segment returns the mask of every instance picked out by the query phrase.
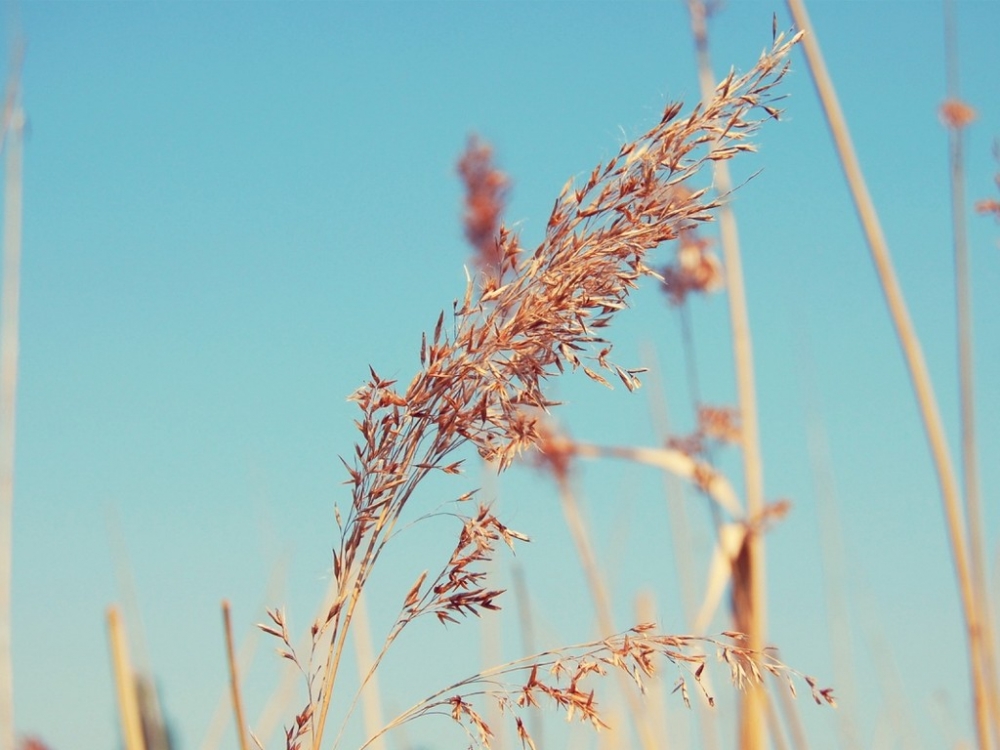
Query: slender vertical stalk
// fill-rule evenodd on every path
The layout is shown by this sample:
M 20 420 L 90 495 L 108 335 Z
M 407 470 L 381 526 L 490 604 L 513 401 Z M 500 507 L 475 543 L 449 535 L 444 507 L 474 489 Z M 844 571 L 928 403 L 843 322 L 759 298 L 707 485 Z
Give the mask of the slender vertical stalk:
M 649 728 L 660 738 L 658 746 L 661 750 L 667 750 L 672 744 L 667 714 L 668 684 L 664 679 L 653 680 L 646 688 L 645 701 L 647 706 L 646 713 Z M 639 623 L 648 623 L 657 622 L 655 601 L 653 593 L 649 590 L 638 592 L 635 598 L 635 620 Z
M 481 662 L 484 669 L 503 662 L 503 642 L 501 628 L 502 611 L 479 619 L 479 625 L 481 640 Z M 511 744 L 506 736 L 503 708 L 492 702 L 487 705 L 487 723 L 494 729 L 493 741 L 498 748 Z M 498 466 L 494 462 L 484 462 L 481 483 L 484 493 L 491 497 L 500 498 Z M 497 574 L 498 560 L 492 559 L 486 563 L 488 578 L 492 578 Z
M 22 199 L 22 137 L 24 117 L 18 102 L 18 75 L 16 67 L 8 86 L 3 114 L 3 132 L 6 137 L 6 162 L 4 195 L 3 272 L 2 298 L 0 302 L 0 750 L 14 750 L 13 674 L 11 652 L 12 531 L 16 393 L 19 344 L 19 303 Z
M 231 619 L 231 610 L 229 600 L 222 600 L 222 609 L 226 643 L 226 651 L 229 670 L 231 694 L 240 750 L 248 750 L 249 745 L 238 674 Z
M 119 587 L 123 620 L 132 624 L 130 649 L 133 662 L 133 670 L 139 683 L 138 694 L 140 705 L 140 713 L 143 718 L 144 737 L 148 750 L 169 750 L 169 740 L 158 693 L 152 674 L 151 662 L 145 640 L 142 620 L 138 604 L 138 598 L 119 518 L 113 507 L 108 509 L 108 528 L 114 565 Z
M 612 606 L 583 515 L 565 472 L 556 472 L 557 479 L 564 516 L 578 553 L 594 603 L 601 638 L 605 638 L 616 632 L 612 616 Z M 653 750 L 664 746 L 662 737 L 659 743 L 654 737 L 645 712 L 634 691 L 634 687 L 621 671 L 616 671 L 622 693 L 627 702 L 633 724 L 639 739 L 640 746 L 645 750 Z
M 789 739 L 792 750 L 808 750 L 809 745 L 798 709 L 798 704 L 788 690 L 786 685 L 784 685 L 772 675 L 775 682 L 775 690 L 771 691 L 770 695 L 775 696 L 789 733 Z
M 346 598 L 346 612 L 338 624 L 339 632 L 334 634 L 334 639 L 331 643 L 326 663 L 322 673 L 321 686 L 322 697 L 319 703 L 319 717 L 312 734 L 312 750 L 320 750 L 331 700 L 348 634 L 361 593 L 362 584 L 358 581 L 351 588 L 351 592 Z M 340 602 L 340 594 L 336 594 Z
M 664 470 L 663 477 L 668 515 L 669 537 L 669 547 L 673 553 L 675 567 L 681 594 L 681 608 L 686 627 L 690 629 L 697 607 L 697 595 L 693 569 L 689 562 L 695 558 L 691 541 L 691 529 L 688 523 L 685 508 L 685 490 L 677 474 Z M 651 366 L 647 378 L 650 407 L 660 444 L 665 445 L 670 432 L 665 389 L 659 377 L 659 369 Z M 701 732 L 700 747 L 704 750 L 716 750 L 719 746 L 715 719 L 703 697 L 695 703 Z M 650 362 L 656 362 L 655 352 L 649 352 L 644 359 Z M 689 382 L 696 382 L 689 378 Z
M 785 739 L 778 714 L 774 707 L 773 702 L 765 695 L 763 702 L 766 722 L 769 729 L 769 734 L 773 750 L 788 750 L 788 746 Z
M 529 654 L 536 652 L 534 619 L 532 609 L 531 600 L 524 577 L 523 569 L 516 562 L 512 570 L 513 586 L 518 613 L 519 631 L 521 635 L 522 653 Z M 539 747 L 544 747 L 543 726 L 543 712 L 531 712 L 528 718 L 530 733 Z
M 355 615 L 353 636 L 361 693 L 362 710 L 366 736 L 375 738 L 369 746 L 374 750 L 384 750 L 385 744 L 378 734 L 383 724 L 377 673 L 369 671 L 375 660 L 372 644 L 370 625 L 365 600 L 363 596 L 358 603 Z
M 745 568 L 739 576 L 734 569 L 733 594 L 735 627 L 747 635 L 749 647 L 758 652 L 765 647 L 766 605 L 765 563 L 763 538 L 752 522 L 763 512 L 763 466 L 760 451 L 752 346 L 736 219 L 728 200 L 723 200 L 719 212 L 720 235 L 725 267 L 739 408 L 741 422 L 746 513 L 750 526 L 739 561 Z M 763 687 L 755 685 L 747 689 L 742 698 L 739 734 L 741 750 L 763 750 L 766 738 Z M 700 0 L 689 0 L 688 4 L 697 53 L 700 86 L 703 100 L 709 102 L 715 91 L 708 46 L 705 4 Z M 732 183 L 726 161 L 713 162 L 714 182 L 719 195 L 726 196 L 731 192 Z
M 967 235 L 963 145 L 965 123 L 947 121 L 949 137 L 950 183 L 956 294 L 956 311 L 960 391 L 962 468 L 968 531 L 971 574 L 982 620 L 985 677 L 994 746 L 1000 747 L 1000 694 L 998 690 L 993 620 L 985 571 L 985 556 L 975 428 L 975 404 L 972 321 L 972 293 Z M 947 96 L 949 103 L 960 104 L 955 9 L 954 0 L 944 0 L 945 51 L 947 74 Z
M 230 699 L 228 685 L 222 692 L 213 712 L 211 720 L 199 745 L 199 750 L 217 750 L 220 746 L 228 718 Z M 252 663 L 259 644 L 261 633 L 260 628 L 253 628 L 244 637 L 237 651 L 237 662 L 241 671 L 245 673 Z M 287 572 L 287 558 L 283 557 L 280 561 L 271 566 L 271 576 L 261 605 L 257 607 L 256 612 L 265 609 L 267 603 L 275 600 L 283 584 L 283 580 Z M 262 730 L 262 723 L 260 719 L 254 723 L 256 738 L 266 746 L 269 734 Z M 299 674 L 292 663 L 282 659 L 287 667 L 283 667 L 283 675 L 290 671 L 295 675 Z
M 798 28 L 805 32 L 803 43 L 807 61 L 833 137 L 869 247 L 913 384 L 939 481 L 947 526 L 963 609 L 968 640 L 977 745 L 981 750 L 990 748 L 983 652 L 983 631 L 970 568 L 965 521 L 957 479 L 952 464 L 941 420 L 921 347 L 917 337 L 891 261 L 886 241 L 864 179 L 835 90 L 829 76 L 814 32 L 802 0 L 785 0 Z
M 278 686 L 272 693 L 254 724 L 256 737 L 265 743 L 280 724 L 285 710 L 292 703 L 296 682 L 301 676 L 300 667 L 284 659 L 285 663 Z M 314 622 L 327 613 L 338 595 L 338 584 L 335 577 L 331 577 L 326 590 L 315 615 Z M 311 640 L 307 637 L 297 649 L 306 650 Z M 208 747 L 203 744 L 201 750 L 214 750 L 214 747 Z
M 122 732 L 125 750 L 145 750 L 139 706 L 135 686 L 135 678 L 129 661 L 127 640 L 122 619 L 116 607 L 110 607 L 107 612 L 107 621 Z

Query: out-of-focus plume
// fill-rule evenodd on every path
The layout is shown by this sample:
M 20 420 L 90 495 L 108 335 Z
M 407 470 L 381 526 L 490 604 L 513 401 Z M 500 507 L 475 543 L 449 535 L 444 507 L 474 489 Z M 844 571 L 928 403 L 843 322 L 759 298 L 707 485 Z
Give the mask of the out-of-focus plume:
M 472 134 L 457 167 L 465 186 L 465 210 L 463 220 L 466 238 L 475 250 L 475 264 L 486 275 L 497 280 L 504 274 L 504 256 L 502 244 L 498 241 L 507 192 L 510 184 L 507 176 L 494 166 L 491 146 Z

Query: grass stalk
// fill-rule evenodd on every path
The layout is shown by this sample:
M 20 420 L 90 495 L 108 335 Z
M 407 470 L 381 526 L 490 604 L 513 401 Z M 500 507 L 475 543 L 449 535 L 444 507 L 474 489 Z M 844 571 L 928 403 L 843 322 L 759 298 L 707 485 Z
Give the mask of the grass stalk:
M 681 608 L 686 628 L 690 628 L 697 609 L 698 594 L 693 569 L 689 562 L 695 558 L 691 537 L 691 528 L 687 520 L 685 490 L 678 476 L 665 470 L 662 474 L 668 514 L 669 546 L 673 554 L 675 569 L 681 594 Z M 660 444 L 665 444 L 670 434 L 669 416 L 664 387 L 657 368 L 652 368 L 647 378 L 650 382 L 649 393 L 650 409 Z M 704 700 L 698 700 L 696 706 L 701 734 L 700 746 L 705 750 L 717 750 L 719 745 L 715 720 Z M 655 352 L 648 355 L 649 361 L 656 361 Z M 689 383 L 694 383 L 696 379 L 689 377 Z
M 535 625 L 531 600 L 523 570 L 519 564 L 515 563 L 512 569 L 512 579 L 518 615 L 519 631 L 521 637 L 522 653 L 536 653 Z M 529 717 L 528 722 L 531 735 L 539 746 L 544 746 L 544 739 L 542 714 L 539 712 Z
M 229 600 L 222 600 L 222 608 L 226 645 L 226 651 L 230 682 L 230 688 L 240 750 L 249 750 L 249 745 L 245 717 L 240 687 L 238 669 L 235 652 L 231 615 L 231 610 Z
M 210 722 L 199 745 L 199 750 L 217 750 L 221 743 L 228 719 L 230 699 L 228 685 L 223 690 L 217 703 Z M 250 630 L 242 639 L 237 651 L 237 663 L 241 672 L 245 673 L 252 665 L 262 631 L 255 627 Z M 273 601 L 281 587 L 287 568 L 287 558 L 271 566 L 272 574 L 267 586 L 263 604 L 255 608 L 257 610 L 265 608 L 267 603 Z M 260 721 L 253 723 L 256 738 L 266 745 L 269 733 L 261 730 L 262 725 Z
M 590 535 L 577 498 L 571 488 L 568 475 L 564 472 L 556 471 L 562 510 L 588 584 L 594 604 L 600 637 L 609 637 L 616 632 L 612 614 L 612 605 Z M 659 745 L 647 718 L 647 713 L 625 673 L 616 672 L 621 694 L 626 700 L 632 725 L 635 729 L 641 747 L 645 750 L 655 750 Z
M 355 614 L 353 637 L 361 691 L 362 712 L 366 736 L 375 737 L 383 724 L 377 673 L 375 670 L 369 671 L 374 661 L 370 624 L 366 605 L 363 597 L 358 603 Z M 384 743 L 380 737 L 371 744 L 372 750 L 384 750 Z
M 798 705 L 791 694 L 786 685 L 777 682 L 774 690 L 770 691 L 768 696 L 774 696 L 780 708 L 780 712 L 788 729 L 789 741 L 792 750 L 808 750 L 808 742 L 798 709 Z
M 129 659 L 127 639 L 121 615 L 116 607 L 110 607 L 107 612 L 107 621 L 121 726 L 123 743 L 125 750 L 145 750 L 141 718 L 134 676 Z
M 222 692 L 204 736 L 199 745 L 200 750 L 217 750 L 221 744 L 228 720 L 231 700 L 231 691 L 227 685 Z M 256 636 L 259 631 L 255 629 L 244 638 L 237 650 L 236 661 L 241 671 L 245 672 L 251 663 L 256 644 Z M 255 734 L 262 742 L 266 742 L 267 735 L 262 733 Z
M 761 515 L 764 507 L 763 488 L 763 465 L 761 459 L 751 336 L 736 219 L 728 199 L 724 197 L 718 210 L 720 237 L 724 260 L 739 408 L 741 422 L 746 513 L 750 526 L 739 561 L 746 568 L 742 575 L 733 574 L 734 627 L 746 634 L 751 649 L 762 650 L 765 644 L 766 618 L 766 591 L 764 545 L 762 534 L 753 529 L 753 520 Z M 763 750 L 766 738 L 763 718 L 764 698 L 761 686 L 754 686 L 742 695 L 739 734 L 740 750 Z M 695 43 L 702 100 L 708 101 L 716 94 L 708 47 L 706 4 L 701 0 L 689 0 L 688 5 Z M 729 196 L 732 186 L 727 161 L 713 162 L 714 185 L 719 196 Z
M 0 750 L 13 750 L 15 745 L 11 618 L 13 492 L 14 468 L 16 387 L 19 346 L 19 309 L 22 199 L 22 143 L 24 116 L 19 104 L 20 51 L 15 54 L 10 78 L 7 87 L 3 112 L 2 132 L 6 146 L 5 186 L 4 191 L 3 274 L 2 299 L 0 303 Z
M 646 704 L 646 723 L 659 739 L 657 745 L 658 750 L 668 750 L 671 746 L 675 746 L 671 739 L 670 730 L 667 714 L 667 703 L 669 699 L 667 687 L 663 680 L 657 680 L 647 687 L 644 699 Z M 634 611 L 636 622 L 658 622 L 655 599 L 652 591 L 646 590 L 636 594 Z
M 968 642 L 977 747 L 984 750 L 990 747 L 989 710 L 984 669 L 985 664 L 982 621 L 969 561 L 966 527 L 959 489 L 938 408 L 922 351 L 894 270 L 886 241 L 858 161 L 843 114 L 804 4 L 802 0 L 785 0 L 797 26 L 805 34 L 803 38 L 804 51 L 867 241 L 915 391 L 941 490 L 946 521 L 962 604 Z
M 784 734 L 778 714 L 774 707 L 773 702 L 769 699 L 767 695 L 763 695 L 763 701 L 764 715 L 770 740 L 770 744 L 773 750 L 789 750 Z
M 131 623 L 130 651 L 133 671 L 138 682 L 137 693 L 139 701 L 145 741 L 148 750 L 169 750 L 169 739 L 163 719 L 163 712 L 155 682 L 152 677 L 151 661 L 145 639 L 135 582 L 133 577 L 124 536 L 119 517 L 114 506 L 109 506 L 107 516 L 109 540 L 120 596 L 120 610 L 124 621 Z
M 273 691 L 254 722 L 254 736 L 266 744 L 268 740 L 274 733 L 280 725 L 286 714 L 289 706 L 293 705 L 297 680 L 302 676 L 299 669 L 289 661 L 282 666 L 281 676 L 276 687 Z M 200 750 L 214 750 L 217 745 L 207 746 L 204 742 Z
M 972 321 L 972 293 L 967 233 L 964 164 L 964 127 L 968 122 L 945 116 L 949 140 L 949 166 L 956 295 L 956 315 L 961 423 L 961 454 L 971 573 L 982 620 L 986 686 L 994 747 L 1000 747 L 1000 693 L 998 689 L 993 618 L 986 578 L 982 509 L 979 481 L 975 422 L 975 402 Z M 962 110 L 959 94 L 959 77 L 954 0 L 944 0 L 945 52 L 947 75 L 947 104 L 942 108 L 946 113 L 949 105 L 956 105 Z
M 363 582 L 359 577 L 346 597 L 347 605 L 344 617 L 336 622 L 338 628 L 334 630 L 322 679 L 322 694 L 320 702 L 319 718 L 312 736 L 312 750 L 320 750 L 330 704 L 347 638 L 361 593 Z M 361 566 L 363 570 L 372 558 L 372 546 L 370 545 Z M 335 606 L 342 605 L 345 600 L 342 594 L 338 593 Z M 374 544 L 376 538 L 372 537 L 371 543 Z

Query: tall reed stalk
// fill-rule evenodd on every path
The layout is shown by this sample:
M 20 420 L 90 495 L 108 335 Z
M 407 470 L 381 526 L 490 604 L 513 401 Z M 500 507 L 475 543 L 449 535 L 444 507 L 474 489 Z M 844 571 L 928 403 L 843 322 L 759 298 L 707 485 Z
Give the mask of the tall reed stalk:
M 116 607 L 110 607 L 107 612 L 107 623 L 112 659 L 113 672 L 116 686 L 123 745 L 126 750 L 146 750 L 139 704 L 136 687 L 136 681 L 128 651 L 128 643 L 121 615 Z
M 732 563 L 732 603 L 735 628 L 747 634 L 751 649 L 761 650 L 765 645 L 766 580 L 765 575 L 764 539 L 754 520 L 760 518 L 764 512 L 763 465 L 761 458 L 751 336 L 736 218 L 729 201 L 732 184 L 726 160 L 713 163 L 714 185 L 721 198 L 718 216 L 724 260 L 739 408 L 747 532 L 739 555 Z M 753 687 L 742 694 L 739 731 L 740 750 L 763 750 L 765 740 L 763 685 Z M 689 0 L 688 5 L 696 49 L 702 99 L 707 102 L 714 94 L 714 78 L 709 54 L 706 3 L 702 0 Z
M 234 718 L 240 750 L 248 750 L 249 744 L 238 668 L 234 642 L 230 603 L 224 599 L 221 606 L 223 617 L 227 662 L 229 671 L 230 691 Z
M 0 750 L 14 750 L 15 743 L 11 623 L 12 547 L 12 531 L 14 487 L 15 417 L 19 346 L 19 313 L 22 203 L 22 144 L 25 119 L 20 104 L 20 77 L 21 47 L 17 46 L 7 86 L 2 116 L 2 138 L 6 153 L 4 199 L 3 278 L 0 302 Z
M 969 541 L 970 566 L 975 594 L 979 602 L 984 634 L 983 641 L 984 675 L 994 747 L 1000 748 L 1000 687 L 997 674 L 995 632 L 985 569 L 984 529 L 979 481 L 975 420 L 975 402 L 972 317 L 972 292 L 967 232 L 964 166 L 964 132 L 974 116 L 973 109 L 960 100 L 955 1 L 944 0 L 945 55 L 947 88 L 947 100 L 941 108 L 941 117 L 948 129 L 951 205 L 955 274 L 956 338 L 958 345 L 958 358 L 961 434 L 961 458 Z
M 834 87 L 829 75 L 803 0 L 785 0 L 797 26 L 804 33 L 803 48 L 870 250 L 915 392 L 939 482 L 950 544 L 961 598 L 968 642 L 977 747 L 986 750 L 990 747 L 990 704 L 985 671 L 986 660 L 981 602 L 977 596 L 970 561 L 966 522 L 958 483 L 923 353 L 894 270 L 886 240 L 864 179 Z
M 361 692 L 362 711 L 366 736 L 375 736 L 383 725 L 380 689 L 377 677 L 370 669 L 375 659 L 373 653 L 370 623 L 366 600 L 363 596 L 358 602 L 355 618 L 354 635 L 355 655 L 360 681 L 363 686 Z M 386 744 L 380 739 L 371 744 L 371 750 L 384 750 Z
M 597 557 L 586 520 L 577 497 L 571 486 L 568 460 L 559 460 L 559 451 L 552 446 L 561 438 L 548 438 L 540 446 L 540 451 L 548 458 L 557 482 L 563 514 L 584 573 L 593 603 L 600 635 L 606 636 L 616 632 L 611 601 L 606 581 Z M 626 701 L 630 722 L 639 740 L 639 746 L 645 750 L 653 750 L 666 748 L 666 737 L 658 742 L 649 717 L 627 675 L 616 671 L 621 695 Z M 567 443 L 567 450 L 572 450 Z

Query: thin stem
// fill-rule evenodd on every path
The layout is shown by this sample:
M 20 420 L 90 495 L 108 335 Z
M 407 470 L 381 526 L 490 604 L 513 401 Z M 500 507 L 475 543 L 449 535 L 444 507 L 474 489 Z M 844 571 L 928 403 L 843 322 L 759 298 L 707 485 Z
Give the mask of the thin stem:
M 110 607 L 107 612 L 107 621 L 122 732 L 122 736 L 125 750 L 145 750 L 140 712 L 135 686 L 135 680 L 130 663 L 126 636 L 120 614 L 116 607 Z
M 229 691 L 225 688 L 221 693 L 214 709 L 211 720 L 199 745 L 199 750 L 218 750 L 228 717 Z M 244 672 L 251 666 L 261 635 L 260 628 L 252 628 L 243 639 L 237 651 L 237 663 Z M 262 603 L 254 609 L 258 611 L 265 609 L 268 603 L 275 599 L 287 569 L 287 559 L 272 566 L 272 573 Z M 262 725 L 258 720 L 255 724 L 257 739 L 266 745 L 269 733 L 262 731 Z M 290 662 L 287 666 L 295 668 Z
M 7 87 L 1 131 L 6 138 L 6 167 L 4 197 L 3 270 L 2 299 L 0 303 L 0 750 L 13 750 L 15 745 L 11 621 L 12 539 L 16 393 L 19 345 L 19 312 L 22 194 L 22 142 L 24 115 L 18 102 L 20 55 L 16 53 Z
M 763 700 L 766 723 L 768 728 L 773 750 L 789 750 L 788 746 L 786 742 L 779 717 L 772 702 L 766 695 Z
M 959 489 L 924 357 L 894 270 L 886 241 L 859 164 L 839 102 L 802 0 L 785 0 L 798 28 L 805 32 L 803 41 L 806 58 L 836 146 L 882 287 L 911 378 L 939 481 L 951 548 L 962 602 L 969 649 L 977 745 L 982 750 L 990 748 L 987 715 L 987 700 L 983 670 L 983 631 L 970 568 L 965 522 Z
M 664 470 L 663 477 L 669 521 L 670 547 L 673 553 L 675 569 L 681 592 L 681 608 L 686 628 L 690 628 L 696 611 L 697 595 L 693 569 L 688 562 L 695 559 L 691 542 L 691 530 L 687 520 L 685 505 L 686 500 L 684 487 L 676 474 Z M 663 385 L 659 378 L 659 368 L 651 368 L 650 380 L 655 379 L 648 390 L 650 407 L 660 444 L 665 444 L 670 434 L 667 404 Z M 710 708 L 703 699 L 696 702 L 701 735 L 701 747 L 705 750 L 717 750 L 719 744 L 715 720 L 709 713 Z M 715 518 L 719 515 L 716 504 L 708 500 Z M 650 361 L 656 361 L 655 356 L 649 356 Z
M 769 696 L 775 696 L 788 730 L 789 739 L 792 750 L 808 750 L 808 742 L 798 709 L 798 703 L 794 699 L 787 687 L 778 681 L 774 690 L 770 691 Z M 773 679 L 777 680 L 773 675 Z
M 523 570 L 520 565 L 515 563 L 512 570 L 513 586 L 518 614 L 519 626 L 519 632 L 521 636 L 522 652 L 532 654 L 535 650 L 535 627 L 530 595 L 527 587 Z M 541 716 L 532 715 L 529 719 L 531 735 L 539 746 L 543 746 L 543 722 Z
M 758 651 L 764 648 L 766 595 L 764 545 L 762 535 L 754 529 L 753 520 L 763 512 L 763 467 L 760 450 L 752 345 L 736 219 L 729 201 L 724 199 L 719 209 L 720 236 L 725 266 L 742 437 L 746 515 L 751 529 L 747 534 L 741 559 L 746 568 L 745 575 L 733 575 L 734 625 L 748 636 L 749 648 Z M 743 693 L 739 736 L 741 750 L 762 750 L 765 743 L 764 705 L 763 686 L 754 686 Z M 689 0 L 688 4 L 696 48 L 702 97 L 707 103 L 714 94 L 714 83 L 708 48 L 706 6 L 702 0 Z M 721 160 L 713 163 L 714 183 L 719 196 L 729 196 L 732 186 L 727 163 Z M 746 587 L 738 592 L 735 587 Z
M 278 687 L 274 690 L 254 724 L 255 728 L 255 736 L 265 742 L 279 724 L 286 706 L 291 702 L 296 680 L 305 673 L 300 666 L 284 659 L 285 665 Z M 338 590 L 336 579 L 331 579 L 314 620 L 317 621 L 329 611 L 331 604 L 336 598 Z M 309 701 L 310 706 L 314 705 L 307 675 L 307 690 L 310 696 Z M 311 639 L 307 637 L 307 641 L 310 647 L 314 646 Z M 200 750 L 215 750 L 204 746 Z M 301 649 L 305 649 L 304 644 Z
M 572 537 L 592 595 L 601 637 L 608 637 L 615 632 L 611 603 L 589 534 L 587 526 L 574 493 L 569 485 L 569 480 L 565 473 L 557 472 L 557 479 L 564 516 Z M 647 714 L 624 673 L 616 672 L 620 689 L 626 700 L 633 725 L 638 735 L 640 746 L 646 750 L 656 750 L 658 743 L 646 718 Z
M 359 691 L 362 704 L 365 732 L 369 736 L 374 736 L 382 726 L 382 714 L 376 669 L 376 662 L 373 654 L 370 624 L 364 599 L 361 598 L 356 609 L 353 633 L 360 684 Z M 371 746 L 376 750 L 382 750 L 384 744 L 380 740 Z
M 236 660 L 231 618 L 231 609 L 228 600 L 223 600 L 222 607 L 226 644 L 226 651 L 230 681 L 230 689 L 238 735 L 240 750 L 248 750 L 249 745 L 239 682 L 238 669 Z
M 347 610 L 341 621 L 338 616 L 340 632 L 335 633 L 327 661 L 321 686 L 322 695 L 320 707 L 319 721 L 314 730 L 312 742 L 313 750 L 319 750 L 321 743 L 333 691 L 346 638 L 362 588 L 358 585 L 353 587 L 348 603 Z
M 986 686 L 994 745 L 1000 748 L 1000 693 L 997 681 L 994 629 L 986 579 L 982 513 L 975 432 L 975 405 L 972 320 L 972 293 L 967 235 L 963 145 L 964 139 L 964 126 L 956 123 L 949 126 L 950 185 L 956 292 L 956 310 L 962 442 L 961 447 L 971 569 L 975 594 L 979 602 L 982 620 Z M 949 102 L 959 103 L 959 78 L 954 0 L 945 0 L 945 51 L 947 74 L 947 95 Z

